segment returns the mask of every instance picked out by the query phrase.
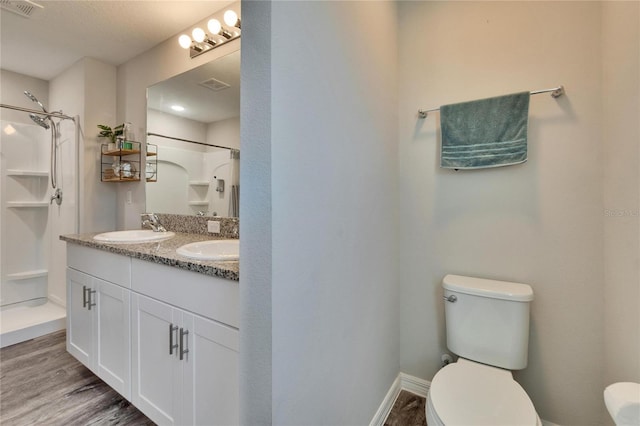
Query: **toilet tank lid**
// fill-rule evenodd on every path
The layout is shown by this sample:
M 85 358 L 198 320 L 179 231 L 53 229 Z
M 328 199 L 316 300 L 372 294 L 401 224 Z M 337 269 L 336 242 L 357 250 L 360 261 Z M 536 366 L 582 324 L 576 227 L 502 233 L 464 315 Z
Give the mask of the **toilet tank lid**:
M 448 290 L 461 293 L 490 298 L 526 302 L 533 300 L 533 290 L 529 285 L 525 284 L 464 276 L 448 274 L 443 278 L 443 287 Z

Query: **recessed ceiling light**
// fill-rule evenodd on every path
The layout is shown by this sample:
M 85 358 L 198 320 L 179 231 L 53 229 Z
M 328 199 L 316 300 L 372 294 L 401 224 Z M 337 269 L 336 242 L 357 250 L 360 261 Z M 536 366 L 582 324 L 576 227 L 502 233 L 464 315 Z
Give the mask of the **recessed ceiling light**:
M 177 111 L 183 111 L 186 109 L 182 106 L 178 105 L 172 105 L 171 108 L 172 110 Z
M 8 125 L 3 129 L 5 134 L 7 135 L 11 135 L 15 133 L 16 133 L 16 131 L 14 127 L 10 124 L 6 124 Z

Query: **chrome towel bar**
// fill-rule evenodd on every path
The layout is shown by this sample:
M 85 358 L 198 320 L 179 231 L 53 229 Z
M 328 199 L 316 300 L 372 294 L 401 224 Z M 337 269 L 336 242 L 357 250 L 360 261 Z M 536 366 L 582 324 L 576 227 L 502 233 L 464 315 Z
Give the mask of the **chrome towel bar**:
M 564 86 L 561 86 L 553 88 L 533 91 L 530 92 L 531 95 L 535 95 L 545 93 L 551 93 L 552 98 L 557 98 L 565 94 Z M 420 109 L 418 111 L 418 117 L 422 119 L 426 118 L 429 112 L 439 111 L 441 109 L 439 108 L 434 108 L 426 110 Z

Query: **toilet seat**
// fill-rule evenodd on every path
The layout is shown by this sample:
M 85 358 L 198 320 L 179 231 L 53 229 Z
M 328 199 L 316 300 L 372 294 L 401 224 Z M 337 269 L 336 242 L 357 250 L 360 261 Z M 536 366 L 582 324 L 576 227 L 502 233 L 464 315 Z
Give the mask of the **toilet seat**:
M 459 425 L 489 425 L 493 426 L 504 425 L 528 425 L 535 426 L 540 424 L 539 418 L 531 401 L 525 391 L 513 378 L 510 371 L 478 363 L 461 358 L 456 363 L 450 364 L 438 372 L 432 380 L 429 391 L 427 405 L 427 420 L 433 423 L 450 426 Z

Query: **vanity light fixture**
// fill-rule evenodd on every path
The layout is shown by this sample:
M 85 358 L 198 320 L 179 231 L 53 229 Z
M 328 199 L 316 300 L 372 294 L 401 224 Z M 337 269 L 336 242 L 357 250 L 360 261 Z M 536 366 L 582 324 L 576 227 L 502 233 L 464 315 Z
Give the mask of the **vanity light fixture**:
M 193 28 L 191 36 L 184 34 L 179 36 L 178 42 L 181 47 L 190 51 L 190 56 L 192 59 L 225 43 L 240 37 L 241 33 L 240 27 L 241 21 L 236 12 L 232 10 L 227 10 L 224 14 L 224 22 L 229 28 L 224 28 L 218 19 L 210 19 L 207 24 L 208 33 L 199 27 Z
M 179 105 L 173 105 L 172 104 L 171 109 L 178 112 L 184 111 L 186 109 L 183 106 Z
M 206 33 L 201 28 L 197 27 L 192 31 L 192 37 L 195 42 L 200 43 L 204 42 L 204 41 L 206 37 Z
M 224 14 L 224 21 L 227 25 L 233 27 L 237 27 L 239 30 L 241 27 L 241 20 L 239 19 L 237 14 L 232 10 L 227 10 Z

